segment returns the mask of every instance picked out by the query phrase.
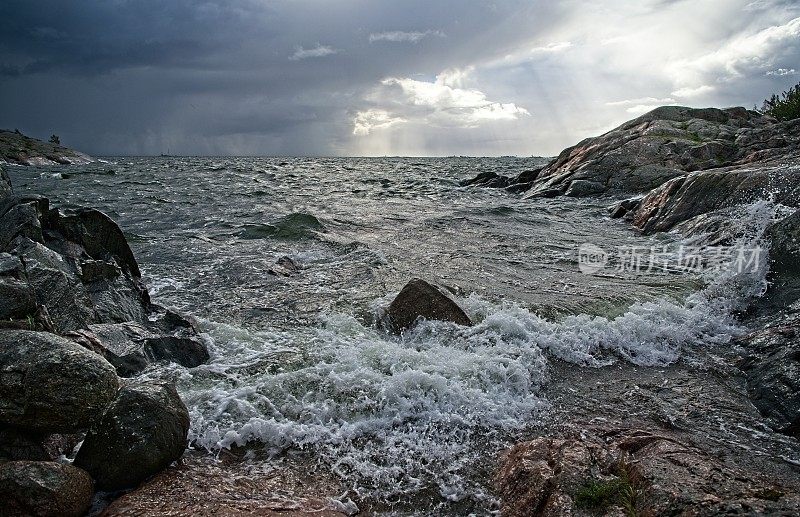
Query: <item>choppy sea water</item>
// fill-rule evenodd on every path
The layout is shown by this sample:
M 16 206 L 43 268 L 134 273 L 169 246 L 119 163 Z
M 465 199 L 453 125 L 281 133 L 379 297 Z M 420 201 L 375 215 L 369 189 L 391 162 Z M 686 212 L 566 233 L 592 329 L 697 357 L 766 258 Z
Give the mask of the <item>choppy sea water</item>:
M 675 244 L 675 235 L 644 237 L 606 215 L 611 199 L 524 199 L 501 190 L 459 187 L 457 182 L 488 170 L 511 176 L 541 163 L 537 158 L 159 158 L 114 158 L 77 168 L 8 168 L 16 190 L 42 193 L 57 205 L 82 204 L 105 210 L 124 228 L 156 301 L 199 317 L 213 357 L 209 364 L 190 370 L 175 365 L 154 367 L 147 375 L 175 379 L 192 415 L 191 437 L 196 445 L 214 451 L 236 445 L 258 444 L 274 452 L 308 451 L 361 496 L 390 503 L 434 492 L 445 509 L 453 501 L 469 501 L 471 507 L 489 509 L 494 505 L 485 474 L 499 451 L 548 412 L 548 367 L 556 359 L 593 368 L 623 360 L 646 367 L 670 365 L 688 348 L 720 345 L 739 330 L 731 314 L 764 289 L 764 268 L 740 274 L 722 269 L 711 275 L 606 269 L 589 276 L 578 271 L 578 247 L 588 242 L 606 249 L 634 246 L 644 248 Z M 471 328 L 427 321 L 402 337 L 388 336 L 376 324 L 377 318 L 406 281 L 415 275 L 446 286 L 477 324 Z M 756 242 L 772 208 L 757 203 L 742 211 L 744 239 Z M 300 273 L 287 277 L 270 275 L 268 270 L 284 255 L 300 265 Z

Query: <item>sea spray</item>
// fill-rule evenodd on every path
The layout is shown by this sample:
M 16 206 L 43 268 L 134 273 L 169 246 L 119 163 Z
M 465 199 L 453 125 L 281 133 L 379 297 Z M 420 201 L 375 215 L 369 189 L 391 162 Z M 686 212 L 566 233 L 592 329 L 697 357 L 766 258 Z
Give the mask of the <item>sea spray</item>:
M 765 290 L 767 265 L 766 251 L 758 268 L 742 270 L 729 262 L 706 278 L 706 287 L 682 300 L 664 299 L 631 305 L 625 313 L 613 318 L 580 314 L 552 322 L 512 302 L 493 303 L 474 294 L 459 301 L 478 323 L 470 329 L 436 321 L 423 322 L 400 338 L 391 337 L 348 315 L 330 314 L 321 327 L 292 332 L 255 332 L 224 324 L 204 322 L 205 330 L 215 343 L 213 362 L 182 377 L 181 388 L 192 413 L 192 438 L 197 445 L 214 450 L 258 441 L 276 453 L 291 448 L 311 451 L 360 495 L 389 500 L 433 487 L 446 499 L 457 500 L 468 497 L 485 503 L 492 500 L 479 473 L 518 430 L 536 425 L 538 415 L 549 407 L 543 392 L 547 382 L 548 361 L 554 358 L 589 367 L 601 367 L 621 359 L 641 366 L 665 366 L 679 359 L 683 347 L 725 344 L 741 330 L 732 315 Z M 766 246 L 761 236 L 776 211 L 772 204 L 761 202 L 743 208 L 736 246 Z M 389 300 L 386 296 L 377 302 L 377 310 Z

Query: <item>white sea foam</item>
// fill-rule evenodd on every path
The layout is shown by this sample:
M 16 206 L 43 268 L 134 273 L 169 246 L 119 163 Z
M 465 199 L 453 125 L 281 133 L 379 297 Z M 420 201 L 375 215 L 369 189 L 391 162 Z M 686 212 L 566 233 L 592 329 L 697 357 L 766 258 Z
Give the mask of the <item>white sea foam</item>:
M 622 359 L 643 366 L 667 365 L 679 359 L 683 347 L 725 344 L 740 330 L 731 314 L 766 289 L 766 256 L 758 269 L 742 271 L 729 267 L 717 272 L 704 289 L 681 301 L 665 299 L 631 306 L 624 314 L 613 318 L 580 314 L 552 322 L 512 303 L 495 304 L 474 295 L 459 301 L 478 324 L 468 329 L 441 322 L 424 322 L 400 338 L 391 337 L 344 314 L 329 315 L 320 328 L 305 328 L 290 332 L 254 332 L 224 324 L 205 322 L 205 330 L 214 342 L 212 363 L 182 374 L 181 388 L 192 415 L 191 437 L 196 443 L 212 450 L 258 441 L 277 452 L 286 448 L 311 449 L 356 491 L 388 498 L 435 486 L 444 498 L 455 500 L 467 497 L 489 499 L 472 473 L 482 470 L 513 432 L 535 423 L 548 404 L 542 393 L 547 381 L 548 360 L 556 358 L 584 366 L 600 367 Z M 767 202 L 746 206 L 739 245 L 762 246 L 761 236 L 775 209 Z M 376 311 L 388 302 L 388 296 L 378 301 Z

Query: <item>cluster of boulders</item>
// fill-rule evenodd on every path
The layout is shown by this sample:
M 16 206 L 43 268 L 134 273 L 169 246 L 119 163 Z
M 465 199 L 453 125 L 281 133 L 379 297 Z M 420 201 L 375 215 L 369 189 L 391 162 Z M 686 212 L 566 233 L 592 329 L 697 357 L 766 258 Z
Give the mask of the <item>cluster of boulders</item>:
M 0 169 L 0 499 L 4 515 L 80 515 L 88 508 L 95 489 L 112 492 L 133 487 L 179 458 L 185 449 L 189 425 L 188 412 L 173 384 L 138 380 L 133 377 L 154 362 L 169 361 L 193 368 L 209 359 L 208 352 L 192 319 L 153 304 L 150 300 L 136 260 L 120 228 L 102 212 L 88 208 L 56 209 L 42 196 L 15 194 L 5 170 Z

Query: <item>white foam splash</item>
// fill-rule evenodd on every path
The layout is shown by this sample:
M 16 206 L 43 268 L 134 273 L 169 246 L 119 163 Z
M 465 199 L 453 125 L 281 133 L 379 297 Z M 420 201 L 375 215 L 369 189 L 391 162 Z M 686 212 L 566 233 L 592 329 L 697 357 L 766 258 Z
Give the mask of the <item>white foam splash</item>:
M 205 321 L 205 329 L 215 342 L 213 362 L 182 376 L 181 388 L 192 415 L 191 439 L 212 450 L 258 441 L 277 451 L 287 448 L 310 449 L 361 494 L 389 498 L 435 486 L 443 497 L 454 501 L 468 496 L 485 502 L 491 499 L 472 473 L 481 470 L 513 432 L 531 425 L 548 405 L 541 392 L 547 381 L 548 356 L 585 366 L 600 367 L 620 359 L 644 366 L 667 365 L 679 359 L 682 347 L 723 344 L 739 331 L 732 313 L 766 289 L 766 256 L 757 271 L 728 268 L 707 279 L 707 287 L 682 301 L 666 300 L 635 304 L 615 319 L 581 314 L 551 322 L 513 303 L 493 304 L 474 295 L 460 302 L 478 323 L 469 329 L 442 322 L 424 322 L 401 338 L 393 338 L 346 315 L 330 315 L 319 329 L 304 328 L 293 332 L 252 332 L 228 325 Z M 739 245 L 764 245 L 760 237 L 775 211 L 767 202 L 746 206 Z

